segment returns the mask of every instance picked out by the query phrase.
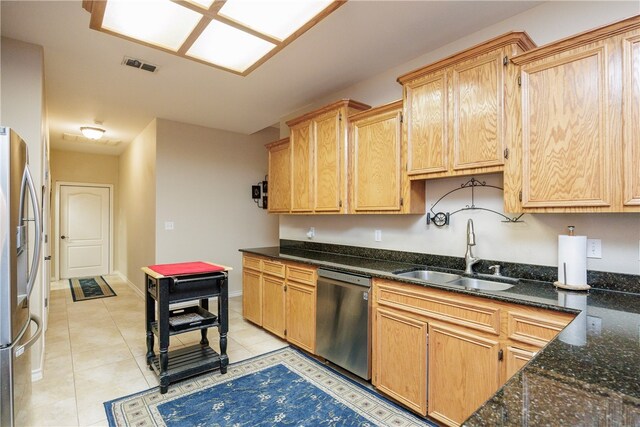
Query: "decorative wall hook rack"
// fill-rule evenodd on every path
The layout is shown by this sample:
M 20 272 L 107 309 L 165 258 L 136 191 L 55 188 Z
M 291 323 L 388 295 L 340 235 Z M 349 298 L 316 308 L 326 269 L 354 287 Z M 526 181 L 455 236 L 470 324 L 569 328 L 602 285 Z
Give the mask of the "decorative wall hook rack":
M 487 184 L 485 181 L 479 181 L 472 177 L 470 180 L 458 187 L 446 193 L 437 200 L 430 209 L 430 211 L 427 215 L 427 224 L 431 224 L 433 222 L 436 226 L 441 227 L 449 224 L 451 216 L 459 212 L 470 210 L 481 210 L 493 213 L 502 217 L 503 218 L 502 222 L 512 223 L 519 222 L 524 222 L 519 219 L 525 214 L 523 213 L 516 217 L 509 217 L 502 213 L 488 208 L 480 207 L 475 205 L 475 194 L 476 188 L 491 188 L 503 191 L 502 187 Z M 434 210 L 438 203 L 453 193 L 465 189 L 471 189 L 471 203 L 468 205 L 452 212 L 437 212 Z

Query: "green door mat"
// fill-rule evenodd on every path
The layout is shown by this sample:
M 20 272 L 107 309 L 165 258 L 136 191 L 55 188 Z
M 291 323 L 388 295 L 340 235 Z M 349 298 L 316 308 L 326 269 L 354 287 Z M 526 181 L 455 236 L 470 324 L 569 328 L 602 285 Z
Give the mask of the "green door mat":
M 94 277 L 76 278 L 69 279 L 71 291 L 74 302 L 116 296 L 116 294 L 103 277 L 99 276 Z

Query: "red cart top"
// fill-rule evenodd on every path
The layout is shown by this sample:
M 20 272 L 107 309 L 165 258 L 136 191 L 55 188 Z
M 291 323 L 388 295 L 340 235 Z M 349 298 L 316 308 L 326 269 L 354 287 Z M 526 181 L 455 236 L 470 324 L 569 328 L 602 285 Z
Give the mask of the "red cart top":
M 224 271 L 227 269 L 226 267 L 205 262 L 197 261 L 199 262 L 188 262 L 168 264 L 164 264 L 148 266 L 149 269 L 164 276 L 170 276 L 205 273 Z

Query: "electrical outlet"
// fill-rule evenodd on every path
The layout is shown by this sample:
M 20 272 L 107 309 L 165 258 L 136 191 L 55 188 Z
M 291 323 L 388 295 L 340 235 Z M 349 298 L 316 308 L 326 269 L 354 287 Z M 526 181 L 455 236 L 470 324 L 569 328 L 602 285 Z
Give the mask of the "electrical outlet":
M 602 328 L 602 320 L 600 317 L 592 316 L 587 316 L 587 330 L 589 334 L 589 335 L 596 336 L 601 334 Z
M 587 258 L 594 258 L 598 259 L 602 258 L 601 241 L 601 239 L 587 239 Z
M 172 221 L 165 221 L 164 225 L 164 229 L 167 230 L 174 230 L 174 222 Z
M 374 239 L 376 242 L 380 242 L 382 239 L 381 230 L 375 230 L 374 233 Z
M 310 227 L 307 233 L 308 240 L 309 239 L 313 239 L 315 236 L 315 227 Z

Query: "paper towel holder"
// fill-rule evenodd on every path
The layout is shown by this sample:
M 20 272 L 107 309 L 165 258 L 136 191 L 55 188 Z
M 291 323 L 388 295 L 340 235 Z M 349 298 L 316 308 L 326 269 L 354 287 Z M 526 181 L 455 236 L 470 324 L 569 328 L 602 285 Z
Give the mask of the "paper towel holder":
M 554 286 L 561 289 L 576 291 L 586 291 L 592 287 L 588 284 L 570 285 L 563 283 L 558 280 L 554 282 Z M 572 225 L 567 226 L 569 236 L 574 236 L 576 227 Z M 563 265 L 564 273 L 563 275 L 565 282 L 567 277 L 567 267 L 566 262 Z

